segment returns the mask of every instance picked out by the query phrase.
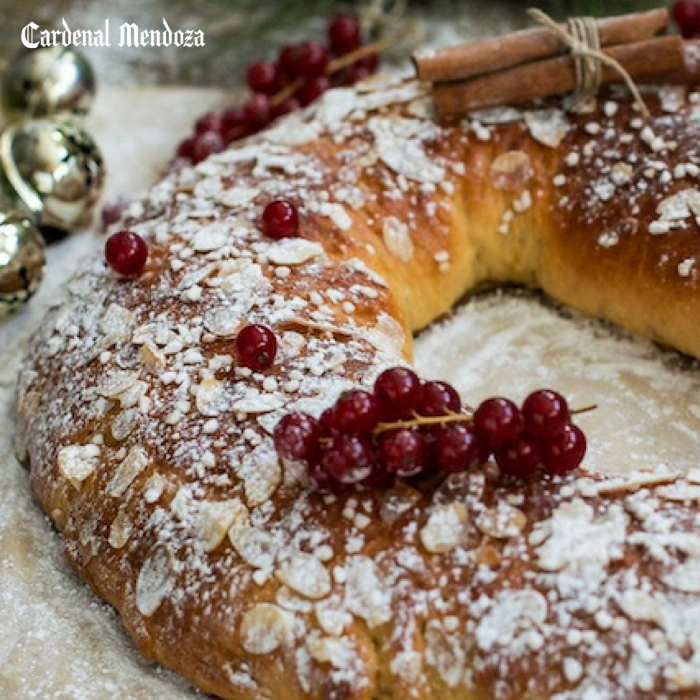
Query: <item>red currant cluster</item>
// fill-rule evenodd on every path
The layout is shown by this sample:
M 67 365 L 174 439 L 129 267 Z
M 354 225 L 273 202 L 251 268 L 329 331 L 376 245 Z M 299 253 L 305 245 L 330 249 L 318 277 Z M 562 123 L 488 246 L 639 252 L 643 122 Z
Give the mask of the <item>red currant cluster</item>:
M 700 2 L 697 0 L 678 0 L 672 4 L 671 12 L 674 20 L 681 34 L 685 38 L 695 38 L 700 37 Z
M 438 472 L 461 473 L 494 458 L 504 476 L 527 479 L 541 469 L 553 474 L 563 474 L 578 468 L 586 449 L 585 435 L 573 424 L 566 400 L 555 391 L 541 390 L 530 394 L 520 410 L 512 401 L 500 397 L 486 400 L 472 413 L 464 411 L 458 394 L 451 385 L 438 381 L 421 381 L 413 371 L 401 366 L 384 371 L 377 379 L 373 391 L 352 390 L 345 393 L 317 419 L 307 414 L 295 412 L 282 417 L 274 432 L 274 444 L 280 457 L 307 462 L 311 480 L 321 489 L 333 489 L 346 485 L 389 486 L 398 477 L 406 478 Z
M 246 82 L 252 93 L 245 104 L 206 114 L 196 122 L 194 134 L 182 141 L 178 146 L 176 164 L 198 163 L 213 153 L 222 151 L 227 143 L 260 131 L 276 118 L 310 104 L 331 87 L 352 84 L 376 72 L 379 65 L 378 47 L 363 43 L 362 30 L 358 21 L 349 15 L 338 15 L 327 25 L 328 45 L 312 40 L 282 47 L 275 60 L 262 60 L 249 66 L 246 73 Z

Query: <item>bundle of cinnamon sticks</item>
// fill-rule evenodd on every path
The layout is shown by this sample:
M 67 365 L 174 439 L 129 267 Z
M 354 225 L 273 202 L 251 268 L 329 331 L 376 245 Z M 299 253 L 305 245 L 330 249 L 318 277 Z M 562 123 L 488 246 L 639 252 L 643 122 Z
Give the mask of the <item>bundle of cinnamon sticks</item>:
M 446 49 L 422 51 L 413 56 L 419 78 L 433 83 L 433 93 L 437 112 L 444 117 L 454 117 L 476 110 L 512 104 L 519 104 L 542 98 L 569 93 L 578 87 L 574 59 L 568 47 L 552 29 L 542 26 Z M 684 41 L 680 36 L 665 35 L 668 25 L 668 12 L 665 8 L 652 11 L 599 19 L 596 23 L 602 53 L 617 62 L 635 83 L 665 83 L 688 84 L 700 83 L 700 41 Z M 608 84 L 621 80 L 620 71 L 605 63 L 601 67 L 600 84 Z

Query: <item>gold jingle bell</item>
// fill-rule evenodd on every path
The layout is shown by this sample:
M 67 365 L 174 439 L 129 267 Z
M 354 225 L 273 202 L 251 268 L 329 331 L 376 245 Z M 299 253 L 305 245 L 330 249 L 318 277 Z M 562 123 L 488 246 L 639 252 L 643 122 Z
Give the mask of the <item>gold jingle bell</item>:
M 0 137 L 0 166 L 5 179 L 21 203 L 30 211 L 39 227 L 51 227 L 71 232 L 85 226 L 91 222 L 94 205 L 101 195 L 104 182 L 104 169 L 102 155 L 92 138 L 85 130 L 66 120 L 34 119 L 7 127 Z
M 43 277 L 45 264 L 45 244 L 41 234 L 26 213 L 15 211 L 0 211 L 0 317 L 5 317 L 23 305 L 36 291 Z
M 95 78 L 93 70 L 86 58 L 72 47 L 57 46 L 55 47 L 40 47 L 19 53 L 8 68 L 2 83 L 2 103 L 5 115 L 11 121 L 27 117 L 39 117 L 63 113 L 82 115 L 86 114 L 91 106 L 95 95 Z

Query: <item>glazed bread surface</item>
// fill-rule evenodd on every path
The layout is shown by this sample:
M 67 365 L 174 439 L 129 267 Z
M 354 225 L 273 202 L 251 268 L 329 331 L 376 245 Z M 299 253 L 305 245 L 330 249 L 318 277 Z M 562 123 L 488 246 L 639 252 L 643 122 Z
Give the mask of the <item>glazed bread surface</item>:
M 174 669 L 207 692 L 233 700 L 448 700 L 627 700 L 631 698 L 700 698 L 700 473 L 646 473 L 617 478 L 585 473 L 523 486 L 495 486 L 483 471 L 380 489 L 353 489 L 332 495 L 313 490 L 301 465 L 279 462 L 270 435 L 281 415 L 296 409 L 319 415 L 345 388 L 371 386 L 379 371 L 411 359 L 411 334 L 445 313 L 467 293 L 489 285 L 518 284 L 541 289 L 559 301 L 700 358 L 698 269 L 700 204 L 699 95 L 664 87 L 646 95 L 653 117 L 644 122 L 625 95 L 610 93 L 576 115 L 555 104 L 491 111 L 451 124 L 435 123 L 427 90 L 421 83 L 380 79 L 349 89 L 332 90 L 316 105 L 194 167 L 171 175 L 131 207 L 119 227 L 137 231 L 149 244 L 149 262 L 139 278 L 121 279 L 97 260 L 70 282 L 64 299 L 49 314 L 30 345 L 18 388 L 18 454 L 30 464 L 32 488 L 64 539 L 68 558 L 97 594 L 115 607 L 141 652 Z M 259 374 L 235 365 L 232 338 L 249 322 L 272 327 L 281 347 L 273 367 Z M 267 240 L 257 226 L 265 203 L 283 196 L 300 210 L 299 238 Z

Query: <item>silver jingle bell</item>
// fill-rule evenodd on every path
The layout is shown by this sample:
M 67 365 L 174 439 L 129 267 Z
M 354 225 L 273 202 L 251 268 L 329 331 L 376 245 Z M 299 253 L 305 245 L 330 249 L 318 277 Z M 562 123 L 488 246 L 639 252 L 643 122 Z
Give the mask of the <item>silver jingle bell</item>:
M 0 211 L 0 317 L 5 317 L 23 305 L 35 293 L 43 277 L 45 264 L 45 246 L 43 237 L 26 213 Z
M 86 58 L 72 47 L 57 46 L 36 48 L 19 53 L 8 68 L 2 83 L 2 104 L 7 119 L 12 121 L 23 118 L 48 116 L 63 113 L 82 115 L 86 114 L 92 105 L 95 93 L 95 78 L 93 70 Z
M 32 213 L 38 226 L 54 227 L 66 231 L 78 230 L 91 222 L 95 203 L 100 197 L 104 182 L 104 169 L 102 155 L 92 138 L 85 130 L 66 120 L 39 119 L 8 126 L 0 137 L 0 167 L 5 178 L 22 204 Z

